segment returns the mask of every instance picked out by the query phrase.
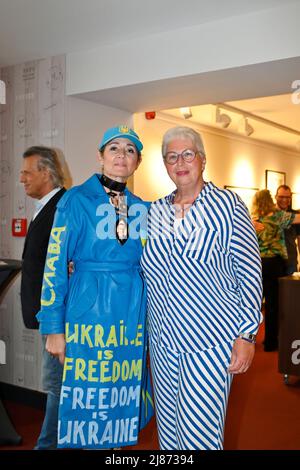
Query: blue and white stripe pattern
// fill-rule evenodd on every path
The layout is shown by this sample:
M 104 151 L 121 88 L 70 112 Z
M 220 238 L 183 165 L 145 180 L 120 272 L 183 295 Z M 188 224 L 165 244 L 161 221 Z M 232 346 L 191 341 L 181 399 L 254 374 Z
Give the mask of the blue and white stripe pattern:
M 222 449 L 223 428 L 227 399 L 232 378 L 227 372 L 233 342 L 240 333 L 256 333 L 262 319 L 261 310 L 261 260 L 256 235 L 246 207 L 237 195 L 227 190 L 218 189 L 213 183 L 207 183 L 182 221 L 174 228 L 175 212 L 172 204 L 173 194 L 153 203 L 149 212 L 148 239 L 142 258 L 142 265 L 146 276 L 148 291 L 148 319 L 151 347 L 151 356 L 161 448 L 167 449 Z
M 232 342 L 222 344 L 204 351 L 192 353 L 179 353 L 158 345 L 154 341 L 150 341 L 150 347 L 151 365 L 154 384 L 155 402 L 160 448 L 164 450 L 221 450 L 223 446 L 223 430 L 228 396 L 233 375 L 227 373 L 227 368 L 230 362 Z

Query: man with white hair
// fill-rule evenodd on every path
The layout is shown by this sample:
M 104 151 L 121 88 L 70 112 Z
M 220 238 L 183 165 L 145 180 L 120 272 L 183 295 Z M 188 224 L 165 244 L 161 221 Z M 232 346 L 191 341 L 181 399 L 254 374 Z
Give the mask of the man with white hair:
M 49 239 L 57 203 L 65 192 L 63 171 L 60 164 L 57 153 L 54 149 L 41 146 L 34 146 L 27 149 L 23 155 L 23 163 L 20 176 L 20 182 L 23 183 L 26 194 L 36 200 L 36 208 L 31 221 L 25 241 L 22 258 L 21 300 L 23 320 L 27 329 L 39 329 L 39 324 L 35 317 L 40 308 L 40 302 L 44 269 Z M 57 433 L 58 409 L 62 377 L 62 366 L 57 358 L 51 357 L 44 347 L 42 365 L 43 387 L 47 394 L 46 412 L 41 432 L 35 450 L 55 449 L 57 445 Z

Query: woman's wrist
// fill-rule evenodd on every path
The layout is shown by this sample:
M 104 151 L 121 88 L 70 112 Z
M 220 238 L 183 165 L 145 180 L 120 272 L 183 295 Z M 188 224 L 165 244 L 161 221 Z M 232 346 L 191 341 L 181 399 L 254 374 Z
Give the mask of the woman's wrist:
M 255 335 L 251 333 L 240 333 L 237 337 L 248 342 L 254 344 L 256 343 L 256 335 Z

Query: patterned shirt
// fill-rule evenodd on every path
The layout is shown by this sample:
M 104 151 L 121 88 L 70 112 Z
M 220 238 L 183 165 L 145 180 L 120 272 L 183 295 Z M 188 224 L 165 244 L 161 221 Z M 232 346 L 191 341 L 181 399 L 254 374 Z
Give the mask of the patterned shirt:
M 259 246 L 262 259 L 263 258 L 269 258 L 273 257 L 280 256 L 285 259 L 288 258 L 286 245 L 285 243 L 284 230 L 288 229 L 291 225 L 295 217 L 294 213 L 279 210 L 273 213 L 272 215 L 259 218 L 259 222 L 260 222 L 266 227 L 262 231 L 257 233 Z

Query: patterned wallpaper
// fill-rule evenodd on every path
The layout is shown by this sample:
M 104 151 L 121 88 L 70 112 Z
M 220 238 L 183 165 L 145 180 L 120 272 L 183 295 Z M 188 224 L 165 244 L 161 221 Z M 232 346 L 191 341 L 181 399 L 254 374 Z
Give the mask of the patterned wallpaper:
M 20 259 L 25 238 L 19 237 L 13 237 L 11 233 L 11 218 L 26 218 L 29 224 L 33 211 L 33 199 L 26 196 L 22 185 L 19 181 L 19 176 L 22 160 L 22 154 L 28 146 L 40 144 L 55 147 L 60 151 L 63 157 L 65 134 L 65 56 L 60 56 L 0 69 L 0 79 L 6 83 L 6 105 L 0 105 L 0 259 L 7 258 Z M 6 343 L 6 365 L 0 365 L 0 381 L 37 390 L 41 389 L 41 341 L 39 333 L 25 328 L 22 319 L 20 303 L 20 275 L 10 288 L 0 303 L 0 339 Z

